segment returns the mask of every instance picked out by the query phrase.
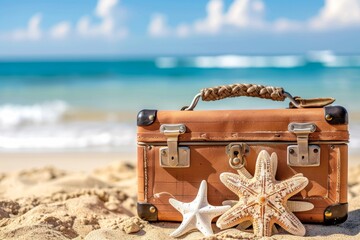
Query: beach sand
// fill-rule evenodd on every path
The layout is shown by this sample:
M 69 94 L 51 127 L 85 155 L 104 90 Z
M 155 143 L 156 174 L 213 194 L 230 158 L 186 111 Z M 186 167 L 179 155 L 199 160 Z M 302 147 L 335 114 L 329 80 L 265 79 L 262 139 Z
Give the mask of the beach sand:
M 135 156 L 129 155 L 98 153 L 42 153 L 22 154 L 9 153 L 0 155 L 2 167 L 0 175 L 0 239 L 76 239 L 97 240 L 106 239 L 110 240 L 119 239 L 170 239 L 169 234 L 178 227 L 180 223 L 149 223 L 140 219 L 136 215 L 136 196 L 137 186 L 136 177 Z M 360 158 L 351 157 L 349 175 L 349 216 L 346 222 L 337 226 L 305 225 L 307 231 L 306 235 L 308 239 L 360 239 L 360 167 L 357 163 Z M 233 229 L 220 232 L 214 225 L 215 235 L 207 239 L 253 239 L 252 234 Z M 272 239 L 301 239 L 303 238 L 289 235 L 280 229 L 278 234 L 272 236 Z M 203 239 L 202 234 L 197 231 L 192 231 L 180 239 Z M 117 161 L 124 158 L 129 161 Z M 44 166 L 50 164 L 55 165 L 51 167 Z

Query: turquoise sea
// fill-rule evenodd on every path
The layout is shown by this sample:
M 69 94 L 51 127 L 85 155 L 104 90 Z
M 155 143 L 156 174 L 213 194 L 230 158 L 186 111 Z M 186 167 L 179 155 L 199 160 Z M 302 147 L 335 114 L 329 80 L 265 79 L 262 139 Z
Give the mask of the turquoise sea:
M 359 99 L 360 83 L 360 55 L 343 55 L 325 51 L 300 54 L 256 56 L 236 55 L 206 56 L 156 57 L 105 59 L 50 59 L 34 60 L 4 59 L 0 60 L 0 151 L 62 151 L 66 150 L 131 151 L 135 150 L 136 132 L 135 121 L 137 112 L 144 108 L 167 109 L 175 110 L 189 104 L 194 96 L 201 88 L 234 83 L 252 83 L 282 87 L 293 95 L 306 98 L 325 97 L 333 97 L 338 100 L 334 103 L 346 107 L 350 113 L 351 129 L 351 151 L 360 151 L 360 103 Z M 268 100 L 249 98 L 238 98 L 213 102 L 199 103 L 197 109 L 218 109 L 281 108 L 287 107 L 288 102 L 273 102 Z

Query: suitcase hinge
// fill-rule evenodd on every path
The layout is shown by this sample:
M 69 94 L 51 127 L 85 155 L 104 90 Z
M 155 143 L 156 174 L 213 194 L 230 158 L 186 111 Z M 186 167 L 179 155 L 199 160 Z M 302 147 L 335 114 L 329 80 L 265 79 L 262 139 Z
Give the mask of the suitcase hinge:
M 297 138 L 297 145 L 292 145 L 288 146 L 287 151 L 287 161 L 289 166 L 305 167 L 316 166 L 320 166 L 320 147 L 316 145 L 308 145 L 309 139 L 309 134 L 314 132 L 316 129 L 316 125 L 313 123 L 290 123 L 288 127 L 289 132 L 296 134 Z
M 175 168 L 180 167 L 190 167 L 190 151 L 188 147 L 178 147 L 178 135 L 186 133 L 186 126 L 183 124 L 164 124 L 160 126 L 160 132 L 166 136 L 167 140 L 167 147 L 160 148 L 160 166 L 165 167 L 171 167 Z

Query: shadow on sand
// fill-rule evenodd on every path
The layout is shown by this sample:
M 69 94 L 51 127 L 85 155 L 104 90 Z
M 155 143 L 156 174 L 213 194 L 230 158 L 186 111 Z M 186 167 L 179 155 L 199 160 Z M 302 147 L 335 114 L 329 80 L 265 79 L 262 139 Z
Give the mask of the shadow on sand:
M 354 236 L 360 233 L 360 226 L 359 222 L 360 218 L 360 209 L 356 209 L 354 210 L 349 212 L 348 217 L 348 218 L 344 223 L 337 225 L 333 226 L 315 225 L 311 225 L 307 224 L 305 225 L 307 232 L 306 236 L 329 236 L 335 234 L 343 234 L 346 236 Z

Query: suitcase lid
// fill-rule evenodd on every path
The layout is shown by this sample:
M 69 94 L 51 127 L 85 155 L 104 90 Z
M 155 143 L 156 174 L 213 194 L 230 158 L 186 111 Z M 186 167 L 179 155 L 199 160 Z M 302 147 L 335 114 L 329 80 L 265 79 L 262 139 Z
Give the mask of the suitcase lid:
M 297 141 L 297 134 L 289 128 L 289 124 L 300 123 L 307 123 L 316 125 L 314 131 L 310 131 L 308 137 L 310 141 L 349 141 L 348 122 L 348 114 L 344 107 L 336 106 L 328 106 L 323 108 L 276 109 L 258 110 L 223 110 L 201 111 L 167 111 L 145 110 L 141 111 L 138 115 L 138 126 L 137 141 L 148 143 L 167 142 L 167 137 L 160 130 L 161 126 L 165 124 L 183 124 L 186 128 L 184 133 L 179 134 L 178 139 L 179 142 L 201 142 L 256 141 L 268 142 Z

